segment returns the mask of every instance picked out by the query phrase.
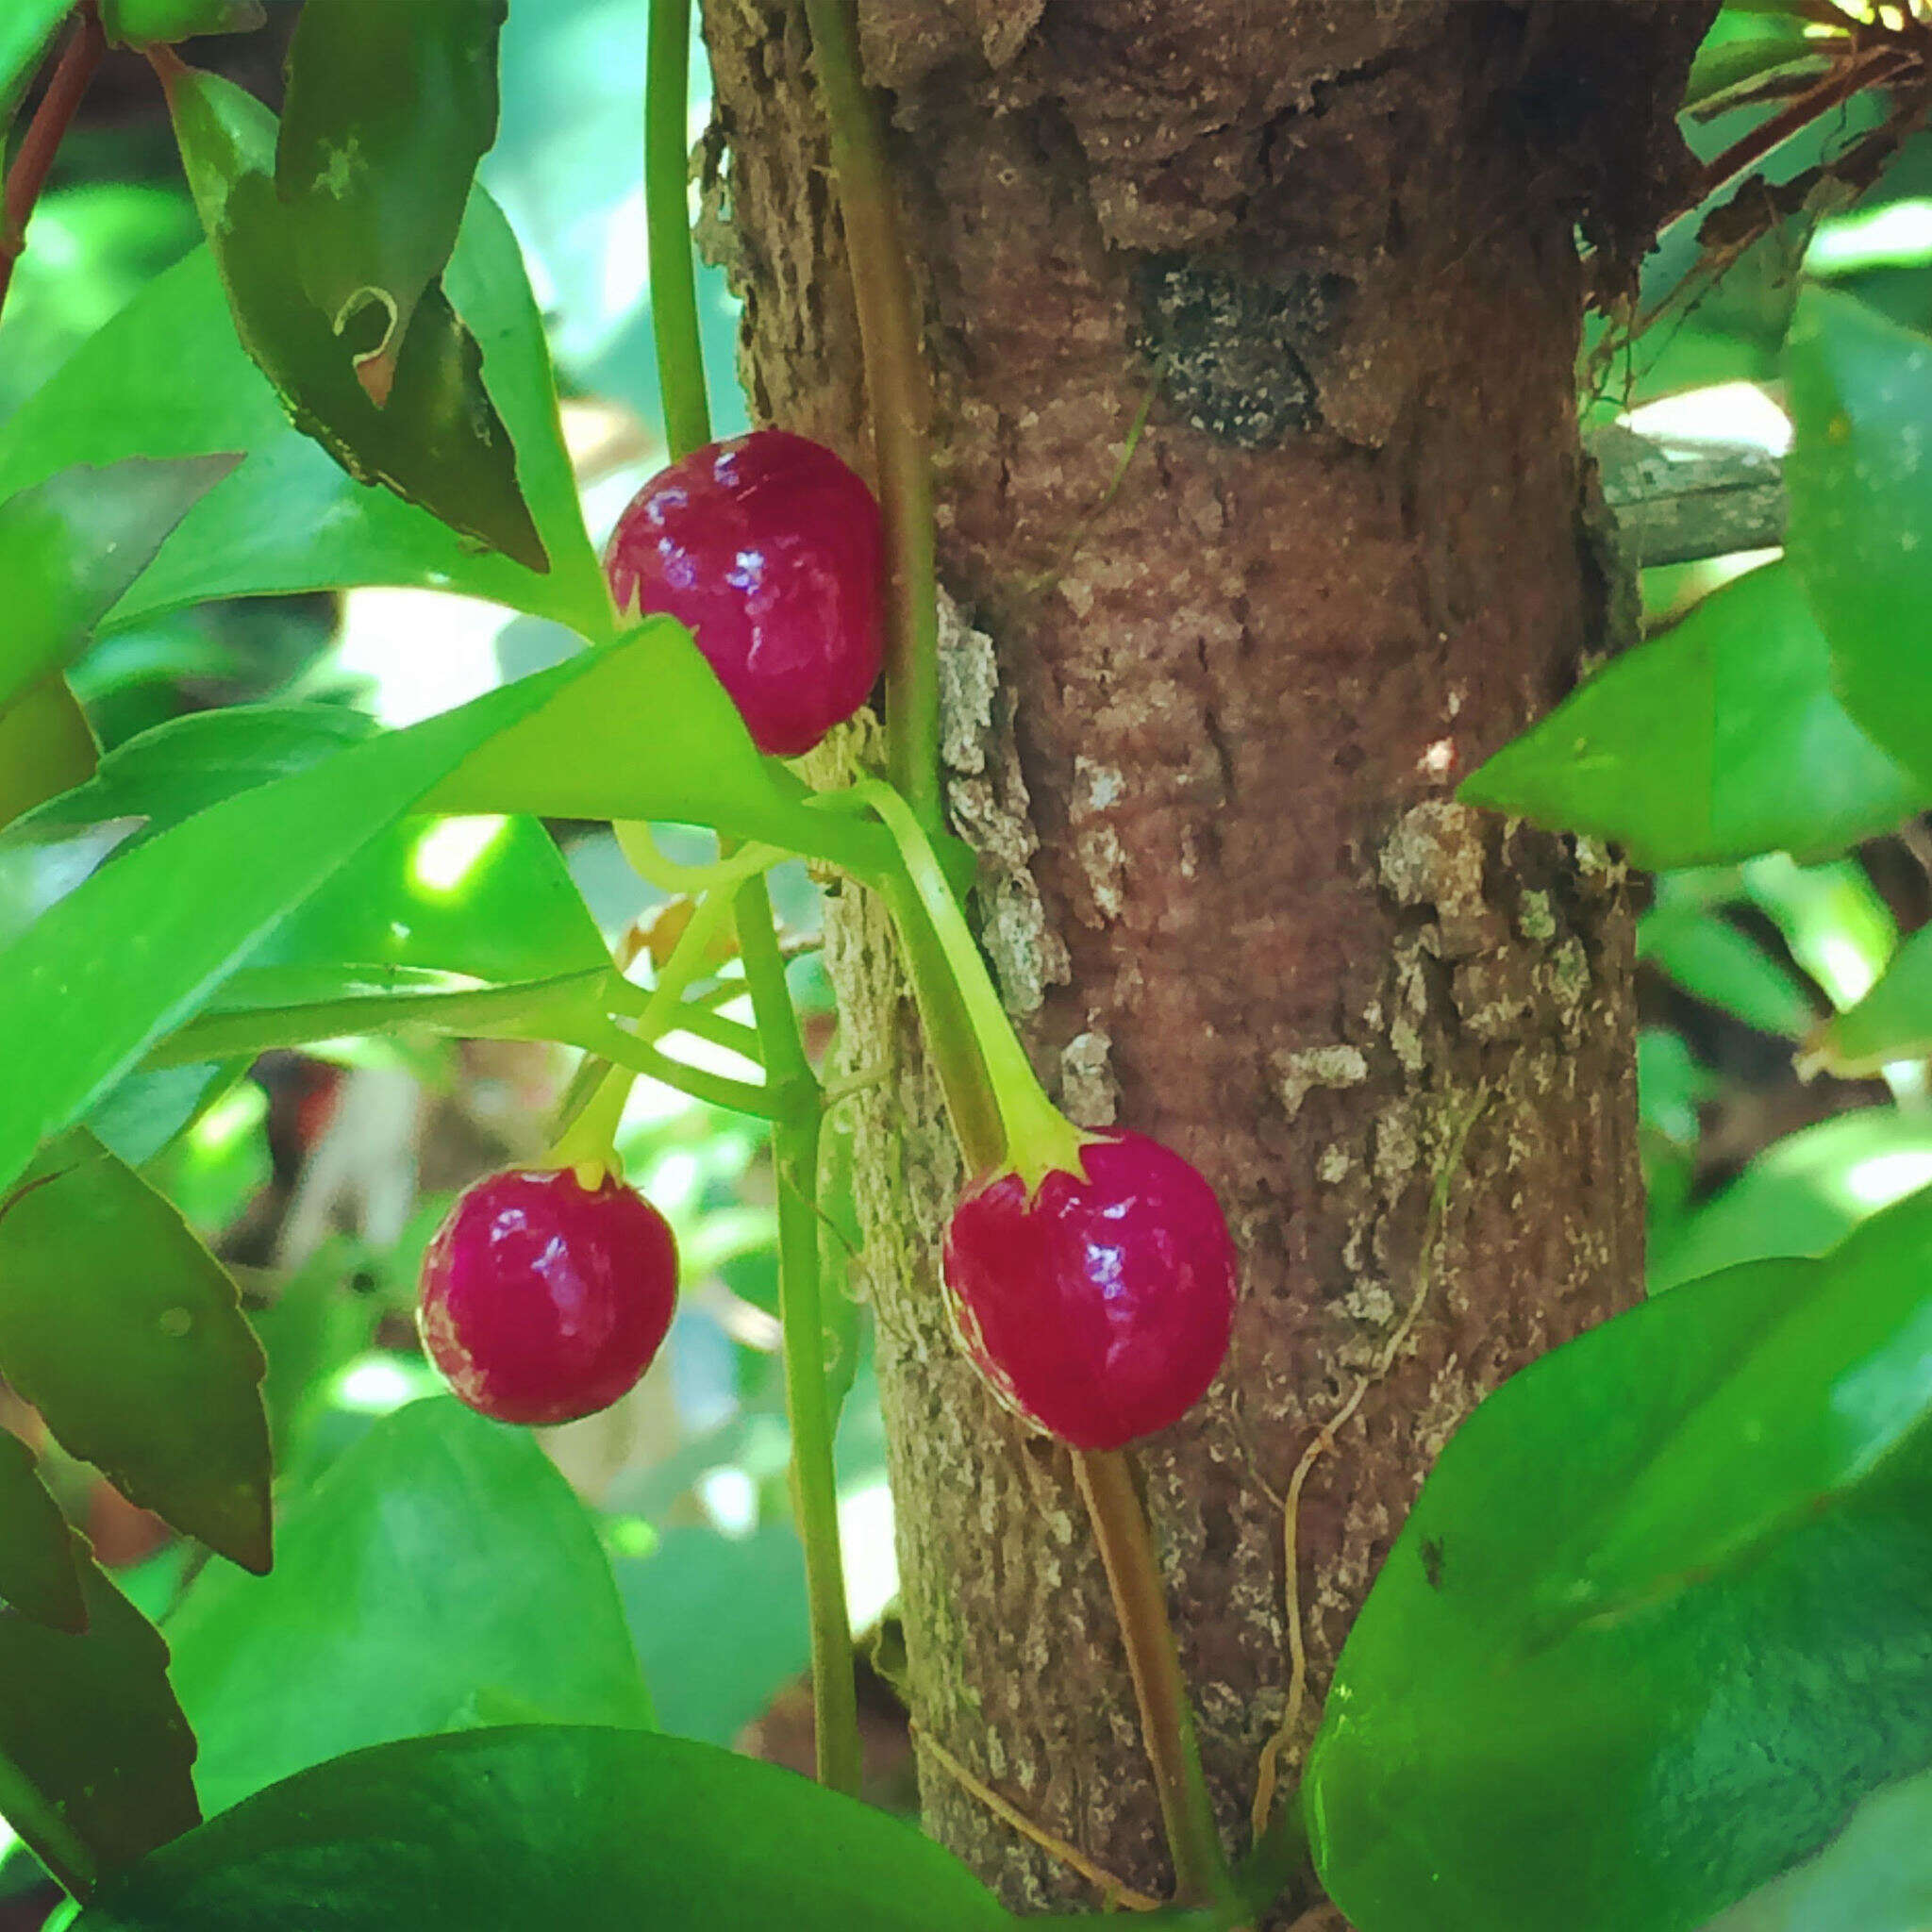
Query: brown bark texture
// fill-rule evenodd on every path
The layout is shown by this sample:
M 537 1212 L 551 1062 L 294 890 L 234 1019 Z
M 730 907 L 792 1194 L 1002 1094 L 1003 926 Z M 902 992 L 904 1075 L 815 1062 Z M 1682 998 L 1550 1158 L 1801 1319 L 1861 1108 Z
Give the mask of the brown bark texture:
M 1225 1836 L 1241 1850 L 1261 1748 L 1282 1719 L 1291 1674 L 1281 1499 L 1308 1443 L 1379 1360 L 1424 1282 L 1420 1320 L 1306 1485 L 1294 1554 L 1310 1673 L 1296 1758 L 1352 1616 L 1442 1441 L 1502 1377 L 1640 1294 L 1641 1231 L 1632 1065 L 1631 927 L 1619 868 L 1602 852 L 1457 806 L 1456 780 L 1556 700 L 1603 633 L 1608 591 L 1590 538 L 1573 387 L 1588 242 L 1613 280 L 1684 182 L 1670 110 L 1711 0 L 864 0 L 868 75 L 882 88 L 935 384 L 949 788 L 955 824 L 980 851 L 984 940 L 1041 1071 L 1077 1119 L 1130 1124 L 1174 1144 L 1220 1189 L 1244 1259 L 1231 1358 L 1207 1401 L 1137 1454 Z M 851 1104 L 897 1507 L 909 1700 L 917 1727 L 1031 1819 L 1141 1890 L 1164 1893 L 1168 1870 L 1120 1642 L 1066 1455 L 998 1408 L 954 1348 L 937 1293 L 936 1241 L 961 1177 L 881 916 L 854 888 L 829 921 L 847 1068 L 880 1076 Z M 745 365 L 757 412 L 866 458 L 864 377 L 804 23 L 783 0 L 706 0 L 718 98 L 718 225 L 745 299 Z M 1022 1908 L 1092 1902 L 1091 1887 L 996 1816 L 927 1749 L 921 1778 L 928 1825 Z

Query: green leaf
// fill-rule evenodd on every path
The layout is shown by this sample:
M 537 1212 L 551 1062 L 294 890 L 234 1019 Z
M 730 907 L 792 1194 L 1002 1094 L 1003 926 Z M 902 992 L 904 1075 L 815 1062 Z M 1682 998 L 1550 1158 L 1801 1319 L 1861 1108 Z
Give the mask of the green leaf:
M 67 788 L 83 782 L 94 766 L 99 748 L 91 726 L 64 676 L 55 673 L 28 689 L 0 711 L 0 830 L 7 827 L 30 809 Z
M 9 119 L 42 59 L 50 41 L 74 6 L 74 0 L 12 0 L 0 17 L 0 136 L 4 136 Z
M 1876 1073 L 1890 1061 L 1922 1058 L 1932 1053 L 1932 925 L 1912 934 L 1900 945 L 1886 970 L 1859 1002 L 1821 1024 L 1806 1042 L 1807 1064 L 1852 1078 Z
M 1650 1258 L 1650 1288 L 1654 1293 L 1746 1261 L 1777 1257 L 1824 1255 L 1873 1214 L 1932 1182 L 1932 1120 L 1886 1106 L 1848 1112 L 1776 1141 L 1758 1154 L 1728 1186 L 1679 1219 Z
M 687 1525 L 666 1529 L 647 1555 L 620 1558 L 613 1566 L 645 1674 L 654 1687 L 659 1724 L 666 1730 L 718 1745 L 729 1745 L 810 1662 L 803 1550 L 790 1522 L 762 1524 L 749 1538 L 729 1538 L 711 1528 Z
M 111 44 L 138 47 L 173 43 L 202 35 L 250 31 L 263 25 L 267 16 L 260 0 L 101 0 L 102 21 Z
M 479 158 L 493 142 L 497 120 L 497 45 L 508 0 L 423 0 L 400 8 L 388 0 L 308 0 L 291 44 L 275 178 L 304 289 L 340 338 L 379 334 L 356 355 L 358 378 L 378 406 L 389 400 L 401 349 L 420 303 L 447 265 Z
M 163 75 L 184 166 L 225 287 L 241 341 L 281 396 L 298 427 L 316 438 L 359 481 L 383 484 L 430 510 L 458 532 L 482 540 L 541 574 L 550 568 L 547 554 L 517 485 L 514 448 L 481 378 L 481 350 L 437 286 L 421 296 L 380 406 L 364 388 L 337 323 L 306 300 L 297 257 L 298 232 L 277 196 L 273 172 L 276 120 L 243 90 L 214 75 L 178 67 Z
M 1719 863 L 1782 849 L 1804 857 L 1827 856 L 1894 825 L 1932 799 L 1932 788 L 1904 772 L 1854 724 L 1831 691 L 1831 654 L 1790 571 L 1781 561 L 1758 568 L 1711 592 L 1671 630 L 1619 657 L 1538 724 L 1507 745 L 1463 782 L 1459 798 L 1560 828 L 1617 841 L 1646 870 Z
M 266 1925 L 300 1924 L 306 1932 L 458 1932 L 520 1924 L 572 1926 L 577 1932 L 690 1932 L 692 1927 L 786 1927 L 788 1932 L 994 1932 L 1016 1924 L 954 1857 L 907 1824 L 776 1768 L 683 1739 L 591 1728 L 517 1727 L 379 1747 L 318 1768 L 258 1796 L 150 1859 L 77 1921 L 75 1932 L 248 1932 Z
M 615 647 L 579 656 L 408 728 L 346 747 L 319 764 L 217 802 L 96 872 L 0 953 L 0 1065 L 10 1070 L 0 1120 L 0 1188 L 15 1179 L 37 1143 L 84 1113 L 161 1038 L 192 1018 L 263 937 L 404 815 L 413 811 L 660 819 L 709 824 L 737 838 L 768 839 L 875 877 L 893 862 L 889 841 L 877 827 L 804 807 L 790 776 L 758 757 L 728 699 L 685 633 L 666 620 L 651 620 Z M 139 935 L 139 942 L 103 948 L 100 934 Z M 668 721 L 660 731 L 640 729 L 648 719 Z
M 208 598 L 275 594 L 363 583 L 455 590 L 561 622 L 593 640 L 610 633 L 609 598 L 584 526 L 560 429 L 541 323 L 514 239 L 492 202 L 474 196 L 445 284 L 483 349 L 485 379 L 517 450 L 518 475 L 553 566 L 547 576 L 464 540 L 423 508 L 356 482 L 321 447 L 291 425 L 273 390 L 238 343 L 219 275 L 206 248 L 154 279 L 0 427 L 0 490 L 20 490 L 75 464 L 247 450 L 244 465 L 192 513 L 108 619 L 120 627 Z
M 1836 1007 L 1850 1006 L 1869 991 L 1890 959 L 1898 942 L 1897 923 L 1862 867 L 1852 859 L 1804 869 L 1779 854 L 1752 860 L 1743 870 L 1742 881 L 1748 898 L 1777 924 L 1795 961 L 1819 983 Z
M 1786 352 L 1788 402 L 1796 436 L 1784 471 L 1791 508 L 1786 551 L 1832 648 L 1836 684 L 1852 717 L 1923 782 L 1932 775 L 1932 654 L 1926 650 L 1928 612 L 1932 612 L 1932 340 L 1899 326 L 1849 296 L 1813 287 L 1801 297 Z
M 276 1779 L 359 1746 L 498 1723 L 506 1711 L 560 1723 L 649 1726 L 652 1710 L 602 1543 L 584 1508 L 531 1433 L 487 1422 L 446 1395 L 414 1403 L 378 1421 L 283 1516 L 274 1575 L 263 1582 L 210 1572 L 196 1583 L 169 1623 L 175 1686 L 201 1742 L 196 1779 L 204 1806 L 213 1815 Z
M 0 711 L 50 674 L 63 670 L 79 653 L 101 618 L 150 563 L 159 547 L 197 501 L 233 471 L 241 458 L 226 455 L 165 461 L 131 459 L 100 471 L 79 465 L 0 502 L 0 580 L 8 584 L 8 619 L 0 639 Z
M 275 1465 L 282 1481 L 299 1480 L 305 1451 L 325 1407 L 327 1380 L 368 1347 L 379 1305 L 374 1297 L 350 1291 L 344 1284 L 354 1266 L 354 1251 L 343 1238 L 331 1238 L 282 1282 L 273 1303 L 249 1316 L 269 1363 L 262 1391 L 273 1441 Z
M 167 1650 L 155 1629 L 84 1555 L 79 1559 L 87 1624 L 85 1634 L 61 1633 L 21 1616 L 0 1615 L 0 1813 L 62 1884 L 83 1896 L 100 1877 L 130 1865 L 195 1826 L 200 1819 L 191 1774 L 195 1744 L 167 1682 Z
M 1794 974 L 1751 936 L 1721 917 L 1688 905 L 1663 901 L 1639 921 L 1639 956 L 1688 991 L 1764 1032 L 1795 1040 L 1808 1032 L 1816 1017 L 1813 1005 Z
M 75 1542 L 60 1509 L 39 1478 L 34 1453 L 12 1433 L 0 1430 L 0 1599 L 34 1622 L 73 1634 L 82 1631 L 87 1624 Z
M 1885 1788 L 1860 1804 L 1838 1837 L 1810 1861 L 1779 1878 L 1712 1922 L 1707 1932 L 1922 1932 L 1932 1921 L 1932 1773 Z
M 0 1212 L 0 1369 L 71 1454 L 95 1464 L 130 1498 L 253 1571 L 266 1570 L 270 1560 L 269 1446 L 258 1387 L 265 1364 L 229 1279 L 168 1202 L 82 1129 L 52 1146 Z
M 1871 1221 L 1827 1259 L 1760 1262 L 1673 1291 L 1534 1364 L 1484 1403 L 1443 1452 L 1347 1641 L 1304 1786 L 1319 1873 L 1343 1913 L 1378 1932 L 1688 1932 L 1827 1840 L 1863 1795 L 1932 1762 L 1932 1656 L 1924 1617 L 1932 1566 L 1932 1196 L 1920 1195 Z

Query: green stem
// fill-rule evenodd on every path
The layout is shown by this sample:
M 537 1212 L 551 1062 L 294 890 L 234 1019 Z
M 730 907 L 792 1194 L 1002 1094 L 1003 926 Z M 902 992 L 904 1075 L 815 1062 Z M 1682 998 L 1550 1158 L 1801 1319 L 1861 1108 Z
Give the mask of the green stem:
M 77 8 L 75 32 L 63 51 L 8 170 L 0 200 L 0 308 L 4 308 L 15 263 L 24 251 L 27 227 L 62 141 L 106 52 L 106 38 L 94 0 L 87 0 Z
M 929 840 L 906 802 L 890 787 L 869 778 L 853 787 L 854 794 L 874 808 L 892 836 L 904 860 L 906 879 L 962 1012 L 976 1053 L 974 1060 L 998 1116 L 1002 1145 L 991 1162 L 982 1161 L 980 1151 L 967 1146 L 969 1159 L 982 1165 L 1010 1164 L 1031 1191 L 1050 1168 L 1080 1172 L 1079 1148 L 1090 1139 L 1070 1123 L 1045 1093 L 1020 1042 Z M 931 972 L 931 949 L 923 957 L 914 940 L 908 938 L 907 952 L 917 990 Z M 908 924 L 905 906 L 906 887 L 891 879 L 886 884 L 904 935 Z M 937 1053 L 945 1044 L 928 1011 L 928 1037 Z
M 927 831 L 941 831 L 938 629 L 932 471 L 928 436 L 931 393 L 921 344 L 917 305 L 886 158 L 884 115 L 861 78 L 855 0 L 804 0 L 829 130 L 832 168 L 853 281 L 874 427 L 876 467 L 890 572 L 886 668 L 888 771 Z
M 586 1103 L 558 1135 L 544 1158 L 544 1164 L 558 1167 L 599 1166 L 622 1174 L 615 1149 L 617 1130 L 637 1075 L 627 1069 L 610 1068 Z
M 599 1029 L 587 1029 L 587 1037 L 575 1041 L 587 1051 L 616 1065 L 651 1078 L 707 1104 L 768 1121 L 775 1119 L 781 1108 L 771 1088 L 705 1072 L 671 1058 L 622 1027 L 612 1024 Z
M 769 895 L 761 874 L 740 887 L 737 903 L 741 952 L 753 999 L 770 1079 L 786 1100 L 772 1127 L 779 1223 L 779 1279 L 784 1366 L 796 1501 L 807 1570 L 817 1773 L 826 1786 L 858 1796 L 862 1776 L 852 1649 L 837 1509 L 833 1412 L 825 1377 L 824 1316 L 821 1298 L 818 1197 L 822 1094 L 806 1053 L 774 926 Z
M 1200 1759 L 1191 1712 L 1143 1509 L 1125 1458 L 1117 1451 L 1075 1451 L 1075 1473 L 1102 1554 L 1138 1701 L 1143 1736 L 1175 1870 L 1176 1902 L 1188 1906 L 1231 1906 L 1240 1899 L 1215 1819 Z
M 687 132 L 691 0 L 649 0 L 645 140 L 645 192 L 649 280 L 653 328 L 668 443 L 674 459 L 709 443 L 711 436 L 691 246 L 688 196 L 689 155 Z

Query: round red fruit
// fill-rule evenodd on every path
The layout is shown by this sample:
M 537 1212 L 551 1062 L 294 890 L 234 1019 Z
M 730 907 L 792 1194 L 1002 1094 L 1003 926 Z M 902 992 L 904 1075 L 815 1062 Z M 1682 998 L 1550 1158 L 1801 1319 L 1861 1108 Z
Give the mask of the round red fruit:
M 638 1193 L 612 1177 L 586 1190 L 571 1169 L 503 1172 L 478 1182 L 459 1196 L 425 1252 L 417 1322 L 428 1356 L 458 1396 L 473 1409 L 503 1422 L 529 1424 L 570 1421 L 606 1407 L 636 1384 L 662 1342 L 674 1312 L 678 1271 L 675 1238 L 661 1214 Z
M 1174 1423 L 1202 1396 L 1219 1370 L 1228 1344 L 1236 1295 L 1238 1260 L 1218 1200 L 1206 1179 L 1181 1157 L 1144 1135 L 1121 1131 L 1081 1148 L 1085 1175 L 1051 1169 L 1030 1200 L 1021 1177 L 1008 1170 L 978 1185 L 958 1203 L 945 1239 L 943 1271 L 949 1305 L 965 1349 L 1003 1400 L 1035 1426 L 1081 1449 L 1114 1449 Z
M 783 430 L 763 429 L 696 451 L 663 469 L 625 509 L 605 556 L 606 575 L 620 612 L 672 615 L 686 626 L 734 702 L 759 749 L 779 756 L 802 755 L 863 704 L 880 675 L 883 656 L 883 543 L 879 509 L 865 481 L 824 446 Z

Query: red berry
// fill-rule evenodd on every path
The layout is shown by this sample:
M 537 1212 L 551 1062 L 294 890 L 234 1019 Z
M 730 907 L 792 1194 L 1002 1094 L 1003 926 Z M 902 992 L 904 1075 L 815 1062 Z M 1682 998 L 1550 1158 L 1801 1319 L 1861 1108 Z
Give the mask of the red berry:
M 665 1219 L 641 1196 L 613 1177 L 588 1191 L 569 1169 L 498 1173 L 460 1194 L 425 1250 L 417 1319 L 426 1351 L 459 1400 L 489 1417 L 520 1424 L 569 1421 L 606 1407 L 633 1386 L 652 1360 L 670 1324 L 675 1298 L 677 1261 L 675 1240 Z
M 879 510 L 865 481 L 823 445 L 782 430 L 767 429 L 703 448 L 671 464 L 649 482 L 621 516 L 606 554 L 605 570 L 619 610 L 670 614 L 685 625 L 737 706 L 756 744 L 766 753 L 789 757 L 806 752 L 865 702 L 883 665 L 883 543 Z
M 959 1201 L 947 1232 L 942 1267 L 950 1307 L 967 1353 L 1008 1406 L 1042 1430 L 1081 1449 L 1111 1449 L 1172 1424 L 1200 1398 L 1218 1373 L 1228 1343 L 1236 1294 L 1237 1258 L 1218 1200 L 1206 1179 L 1182 1158 L 1146 1136 L 1124 1131 L 1082 1147 L 1086 1178 L 1063 1170 L 1049 1171 L 1031 1201 L 1019 1175 L 1008 1170 L 978 1185 Z

